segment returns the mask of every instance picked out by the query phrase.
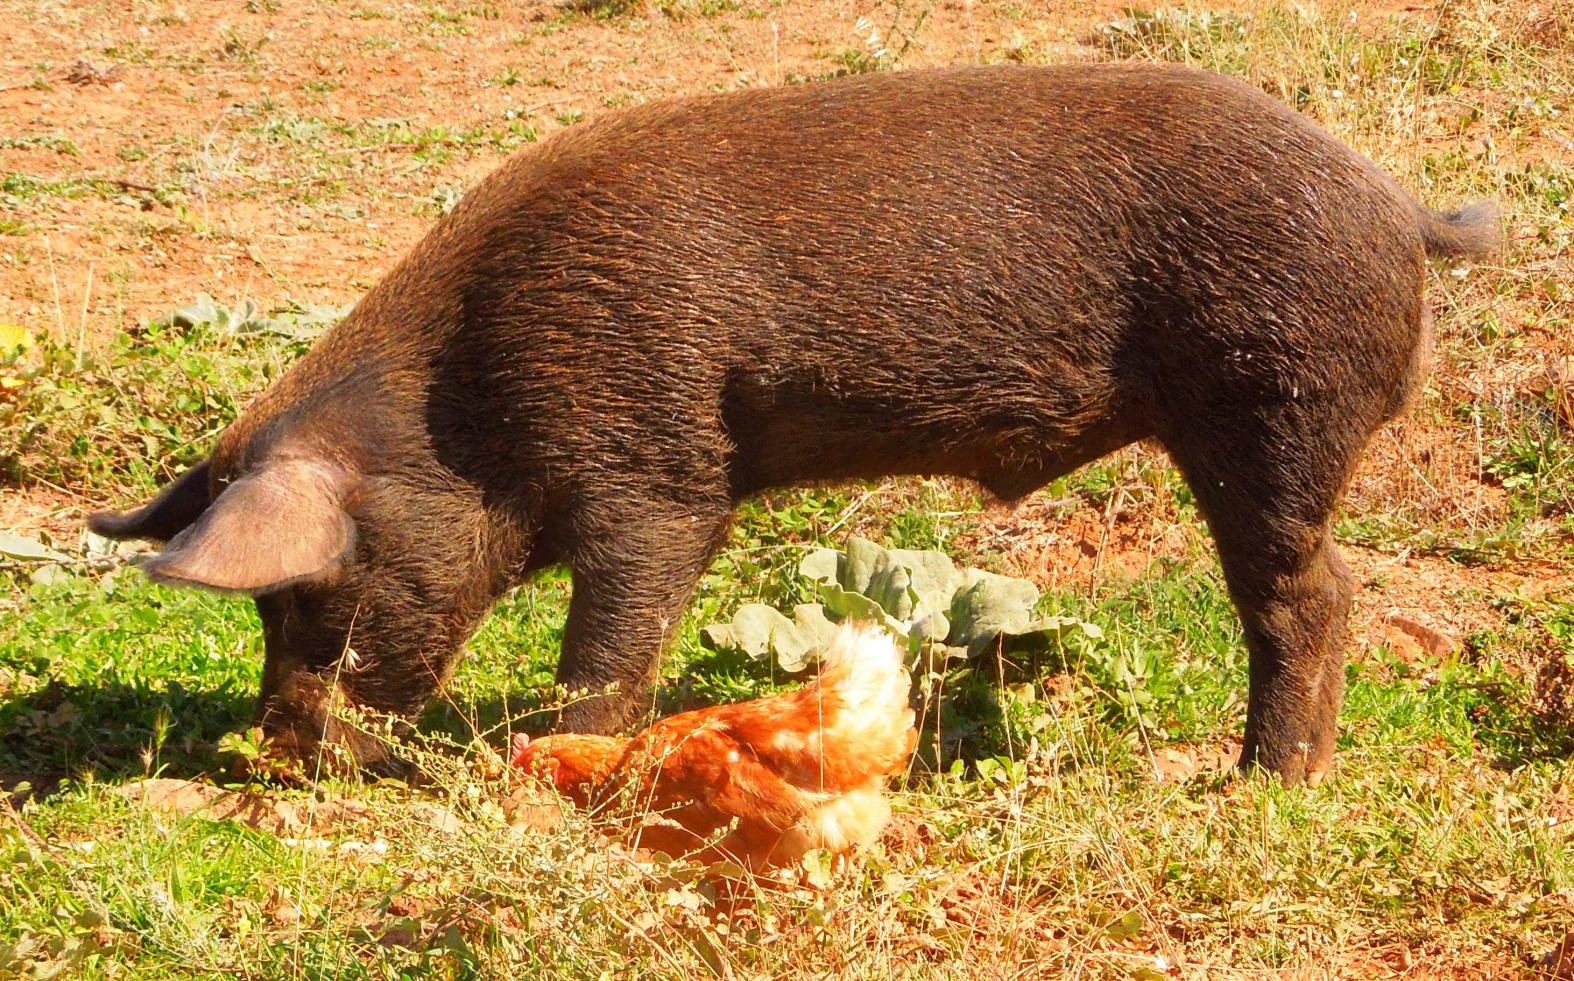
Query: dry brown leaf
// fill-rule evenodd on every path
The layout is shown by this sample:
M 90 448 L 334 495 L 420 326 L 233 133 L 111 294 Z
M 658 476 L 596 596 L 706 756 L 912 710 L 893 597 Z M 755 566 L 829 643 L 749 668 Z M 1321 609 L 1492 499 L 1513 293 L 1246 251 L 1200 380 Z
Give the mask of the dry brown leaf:
M 1453 652 L 1458 646 L 1458 641 L 1447 633 L 1402 615 L 1391 613 L 1385 619 L 1385 624 L 1411 638 L 1423 649 L 1436 658 L 1442 658 Z
M 444 834 L 455 834 L 462 830 L 465 824 L 447 808 L 432 804 L 419 804 L 411 809 L 411 817 L 416 821 Z
M 1538 965 L 1535 977 L 1548 981 L 1574 981 L 1574 931 L 1565 935 L 1559 944 L 1546 954 Z
M 1160 747 L 1153 752 L 1154 775 L 1160 782 L 1176 782 L 1185 780 L 1196 774 L 1206 772 L 1213 773 L 1231 771 L 1239 757 L 1241 749 L 1240 743 L 1225 741 L 1217 744 L 1183 744 Z

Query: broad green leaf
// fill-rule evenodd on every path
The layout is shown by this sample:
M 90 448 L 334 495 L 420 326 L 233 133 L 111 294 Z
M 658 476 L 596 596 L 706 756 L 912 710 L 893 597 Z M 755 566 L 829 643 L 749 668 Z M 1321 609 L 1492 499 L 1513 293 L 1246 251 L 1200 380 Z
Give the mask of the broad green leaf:
M 942 552 L 886 549 L 870 541 L 855 537 L 850 539 L 845 554 L 824 548 L 814 551 L 799 564 L 800 574 L 812 581 L 829 582 L 871 600 L 897 621 L 916 621 L 932 614 L 944 614 L 961 576 L 951 559 Z
M 792 620 L 771 608 L 756 603 L 741 607 L 731 623 L 707 626 L 702 633 L 712 646 L 739 648 L 757 659 L 773 655 L 787 671 L 800 671 L 826 642 L 833 621 L 854 619 L 878 622 L 908 640 L 910 650 L 923 663 L 942 663 L 954 656 L 977 656 L 1005 637 L 1015 646 L 1044 647 L 1068 631 L 1077 630 L 1090 640 L 1101 636 L 1097 626 L 1069 617 L 1033 618 L 1040 591 L 1030 582 L 974 569 L 959 569 L 946 554 L 936 551 L 890 549 L 854 536 L 843 551 L 816 548 L 799 563 L 798 573 L 813 586 L 821 605 L 807 604 L 795 608 Z
M 174 309 L 152 322 L 157 326 L 190 329 L 217 323 L 224 314 L 223 310 L 210 294 L 204 293 L 191 303 Z
M 281 336 L 300 341 L 311 340 L 347 316 L 351 308 L 305 303 L 276 313 L 266 319 L 265 329 Z
M 731 623 L 706 626 L 702 632 L 707 640 L 717 647 L 737 649 L 756 659 L 764 659 L 773 651 L 773 643 L 797 632 L 793 622 L 773 608 L 762 604 L 746 604 L 737 610 Z
M 873 621 L 898 627 L 902 627 L 902 620 L 892 616 L 875 600 L 861 593 L 845 589 L 834 583 L 820 583 L 817 588 L 817 592 L 826 609 L 839 620 L 848 618 Z
M 1124 941 L 1134 939 L 1141 934 L 1143 927 L 1143 921 L 1140 913 L 1134 910 L 1111 920 L 1105 927 L 1106 932 L 1112 939 Z
M 885 611 L 898 619 L 905 619 L 912 609 L 909 594 L 910 577 L 906 569 L 885 549 L 873 542 L 859 538 L 851 538 L 848 543 L 845 563 L 841 567 L 841 584 L 844 588 L 874 601 Z
M 67 582 L 74 578 L 72 572 L 65 566 L 57 563 L 47 562 L 32 568 L 29 574 L 29 580 L 34 583 L 44 585 L 55 585 Z
M 951 630 L 951 625 L 946 614 L 936 610 L 925 615 L 912 622 L 908 630 L 909 639 L 917 643 L 933 642 L 943 644 Z
M 67 556 L 34 539 L 8 532 L 0 532 L 0 555 L 17 559 L 56 562 L 70 560 Z
M 739 608 L 731 623 L 709 625 L 701 631 L 706 642 L 716 649 L 738 649 L 759 661 L 773 656 L 783 670 L 792 673 L 804 670 L 810 663 L 810 655 L 823 647 L 833 626 L 818 606 L 804 604 L 794 609 L 794 619 L 789 619 L 774 608 L 761 604 L 748 604 Z
M 812 551 L 800 563 L 798 570 L 800 576 L 812 582 L 818 581 L 841 582 L 840 571 L 843 560 L 843 554 L 833 549 L 821 548 Z
M 1039 597 L 1038 589 L 1027 581 L 970 569 L 966 575 L 968 581 L 953 597 L 950 609 L 951 629 L 947 638 L 949 645 L 966 647 L 970 655 L 978 655 L 1003 634 L 1016 635 L 1028 632 L 1031 628 L 1032 610 Z
M 824 650 L 836 628 L 836 624 L 826 617 L 823 607 L 817 604 L 800 604 L 795 606 L 793 622 L 802 637 L 813 640 L 807 652 Z M 790 666 L 778 653 L 778 659 L 781 667 L 789 672 L 800 670 L 807 665 L 807 661 L 797 666 Z
M 912 619 L 916 620 L 930 614 L 943 614 L 949 610 L 951 598 L 963 581 L 964 573 L 957 569 L 952 559 L 943 552 L 931 550 L 909 550 L 893 549 L 888 552 L 893 561 L 901 564 L 908 572 L 914 605 Z
M 26 351 L 33 347 L 33 340 L 29 332 L 19 324 L 0 322 L 0 356 L 9 356 L 21 351 Z
M 208 329 L 220 334 L 236 335 L 262 333 L 270 333 L 298 341 L 310 340 L 347 315 L 349 308 L 317 304 L 296 304 L 266 316 L 251 300 L 243 300 L 233 308 L 227 308 L 215 300 L 211 295 L 204 293 L 191 303 L 174 309 L 152 322 L 157 326 L 174 327 L 184 330 Z

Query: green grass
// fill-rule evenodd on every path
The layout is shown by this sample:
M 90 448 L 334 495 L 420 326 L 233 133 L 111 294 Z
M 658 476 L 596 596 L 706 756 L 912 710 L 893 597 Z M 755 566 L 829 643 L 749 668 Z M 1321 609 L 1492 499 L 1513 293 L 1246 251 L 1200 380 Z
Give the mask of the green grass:
M 460 977 L 531 968 L 569 977 L 617 952 L 612 977 L 688 977 L 714 957 L 741 972 L 807 956 L 854 971 L 898 971 L 902 943 L 922 944 L 930 959 L 918 974 L 965 976 L 981 945 L 1001 957 L 1037 955 L 1045 967 L 1114 969 L 1127 957 L 1178 956 L 1166 932 L 1185 922 L 1219 964 L 1282 969 L 1315 963 L 1327 945 L 1444 942 L 1521 959 L 1546 943 L 1571 910 L 1574 855 L 1559 815 L 1568 743 L 1551 740 L 1528 681 L 1503 671 L 1494 646 L 1554 641 L 1573 660 L 1574 605 L 1534 604 L 1519 610 L 1519 635 L 1477 639 L 1468 655 L 1418 666 L 1377 651 L 1351 669 L 1338 776 L 1315 791 L 1201 773 L 1166 783 L 1152 778 L 1147 755 L 1163 745 L 1211 745 L 1238 735 L 1245 674 L 1237 627 L 1211 565 L 1182 562 L 1086 597 L 1046 596 L 1046 609 L 1094 617 L 1106 639 L 1055 664 L 1019 664 L 954 703 L 964 735 L 934 769 L 915 770 L 897 801 L 930 831 L 922 853 L 877 853 L 826 892 L 750 893 L 725 945 L 706 916 L 709 890 L 663 870 L 620 865 L 577 823 L 555 832 L 511 837 L 494 804 L 510 787 L 480 775 L 469 726 L 498 746 L 503 719 L 538 706 L 549 682 L 567 591 L 559 576 L 517 591 L 479 633 L 445 703 L 428 712 L 423 729 L 454 748 L 442 803 L 461 818 L 458 832 L 438 834 L 412 818 L 424 798 L 392 786 L 332 787 L 371 804 L 366 822 L 322 831 L 323 846 L 206 819 L 161 820 L 114 794 L 114 784 L 147 774 L 214 775 L 223 762 L 214 745 L 223 732 L 245 724 L 259 669 L 257 626 L 248 602 L 150 586 L 129 570 L 28 585 L 17 573 L 0 637 L 0 665 L 10 680 L 0 717 L 0 775 L 33 784 L 22 815 L 45 846 L 3 829 L 0 844 L 16 858 L 0 872 L 0 947 L 23 945 L 34 962 L 70 960 L 72 976 L 95 977 L 112 961 L 140 975 L 242 973 L 247 976 Z M 672 707 L 759 694 L 777 686 L 769 667 L 702 651 L 694 630 L 709 612 L 736 603 L 739 591 L 714 578 L 681 632 L 668 669 Z M 1019 930 L 977 934 L 946 905 L 960 888 L 980 889 Z M 737 562 L 771 516 L 746 521 L 722 563 Z M 378 934 L 413 929 L 409 948 L 378 945 Z M 626 924 L 653 918 L 644 938 Z
M 365 817 L 277 835 L 229 821 L 160 817 L 116 792 L 126 782 L 154 775 L 224 781 L 223 736 L 248 725 L 261 670 L 261 633 L 249 602 L 150 585 L 117 558 L 83 557 L 57 567 L 0 559 L 0 782 L 18 811 L 0 813 L 0 977 L 659 978 L 792 976 L 968 978 L 1030 972 L 1078 977 L 1372 976 L 1420 963 L 1440 973 L 1520 971 L 1556 942 L 1574 919 L 1574 810 L 1568 799 L 1574 736 L 1574 599 L 1522 591 L 1484 574 L 1574 558 L 1574 464 L 1568 399 L 1528 357 L 1555 359 L 1570 331 L 1567 249 L 1574 166 L 1541 148 L 1568 139 L 1569 54 L 1518 28 L 1511 4 L 1478 3 L 1395 23 L 1291 9 L 1134 13 L 1083 38 L 1100 57 L 1178 60 L 1239 74 L 1318 118 L 1437 205 L 1484 194 L 1502 200 L 1519 237 L 1500 264 L 1461 277 L 1441 268 L 1428 287 L 1439 316 L 1439 369 L 1416 423 L 1465 455 L 1502 500 L 1483 518 L 1358 488 L 1339 538 L 1393 556 L 1424 554 L 1483 575 L 1461 604 L 1490 609 L 1492 622 L 1444 657 L 1372 647 L 1352 650 L 1336 773 L 1320 788 L 1294 788 L 1180 764 L 1158 780 L 1153 764 L 1226 752 L 1243 726 L 1246 664 L 1240 633 L 1188 491 L 1159 454 L 1135 449 L 1087 467 L 1042 492 L 1055 515 L 1161 516 L 1199 544 L 1131 579 L 1109 576 L 1045 595 L 1040 610 L 1095 622 L 1104 634 L 1033 658 L 981 661 L 948 670 L 915 767 L 895 797 L 906 834 L 835 876 L 826 890 L 750 885 L 728 903 L 688 865 L 634 864 L 614 855 L 576 815 L 555 832 L 515 833 L 502 803 L 516 788 L 489 764 L 512 725 L 555 704 L 551 681 L 571 587 L 560 570 L 511 593 L 479 630 L 446 695 L 421 720 L 419 753 L 439 780 L 434 789 L 328 783 L 323 792 L 365 802 Z M 31 350 L 0 360 L 0 483 L 127 501 L 201 456 L 221 427 L 304 348 L 300 339 L 208 323 L 129 327 L 107 343 L 79 350 L 61 324 Z M 977 492 L 937 481 L 779 493 L 745 506 L 663 664 L 662 711 L 753 697 L 791 683 L 767 664 L 704 648 L 698 629 L 752 600 L 784 607 L 808 598 L 793 571 L 804 548 L 862 534 L 896 547 L 944 549 L 967 563 L 993 567 Z M 287 150 L 319 182 L 304 203 L 326 209 L 388 149 L 410 171 L 507 151 L 537 137 L 525 121 L 463 129 L 396 120 L 343 121 L 265 102 L 251 106 L 234 145 Z M 853 49 L 837 34 L 830 74 L 887 70 L 925 42 L 928 4 L 876 3 Z M 54 200 L 124 193 L 103 181 L 10 174 L 0 180 L 0 232 L 35 236 Z M 494 7 L 422 4 L 401 14 L 418 34 L 457 39 L 491 30 Z M 538 31 L 634 29 L 641 5 L 601 0 L 562 6 Z M 212 36 L 206 55 L 248 70 L 276 56 L 255 22 Z M 10 138 L 6 146 L 73 157 L 76 146 L 54 135 Z M 725 17 L 731 2 L 656 3 L 666 16 Z M 111 53 L 144 64 L 157 55 L 131 41 Z M 189 176 L 216 167 L 187 146 Z M 1382 604 L 1381 581 L 1365 584 L 1360 603 Z M 1024 43 L 1003 56 L 1032 61 L 1038 48 Z M 523 79 L 511 69 L 489 83 L 512 87 Z
M 711 887 L 684 881 L 692 872 L 620 865 L 577 822 L 552 833 L 512 836 L 495 805 L 511 787 L 482 775 L 474 735 L 501 749 L 504 726 L 547 700 L 568 592 L 566 578 L 553 574 L 509 596 L 476 637 L 447 697 L 422 722 L 449 767 L 440 799 L 461 818 L 458 832 L 438 834 L 411 818 L 424 798 L 393 786 L 331 788 L 370 803 L 371 817 L 306 845 L 216 820 L 161 820 L 114 794 L 115 784 L 149 774 L 212 775 L 221 772 L 220 735 L 246 724 L 260 666 L 257 622 L 248 602 L 149 585 L 128 568 L 30 583 L 17 571 L 0 631 L 0 668 L 8 680 L 0 716 L 0 779 L 31 783 L 22 815 L 48 845 L 0 836 L 18 862 L 0 873 L 1 943 L 93 978 L 108 963 L 130 964 L 136 976 L 241 972 L 248 976 L 463 977 L 531 969 L 572 977 L 616 951 L 615 977 L 683 977 L 719 962 L 736 971 L 766 970 L 790 957 L 830 958 L 845 971 L 964 977 L 981 947 L 1002 958 L 1036 956 L 1046 968 L 1115 970 L 1181 956 L 1168 933 L 1183 922 L 1217 964 L 1281 969 L 1318 963 L 1327 946 L 1445 943 L 1520 960 L 1547 943 L 1572 906 L 1574 847 L 1560 824 L 1569 730 L 1532 679 L 1504 669 L 1505 650 L 1541 647 L 1574 664 L 1574 604 L 1517 602 L 1504 633 L 1473 638 L 1465 654 L 1418 665 L 1376 649 L 1351 667 L 1337 777 L 1315 791 L 1199 773 L 1163 783 L 1153 778 L 1148 757 L 1166 746 L 1213 747 L 1239 735 L 1246 670 L 1238 628 L 1211 560 L 1167 562 L 1141 580 L 1045 596 L 1043 610 L 1093 619 L 1105 638 L 1036 663 L 972 665 L 947 679 L 960 688 L 940 726 L 942 753 L 908 778 L 898 805 L 930 835 L 920 853 L 879 852 L 828 891 L 750 892 L 725 944 L 707 914 Z M 667 710 L 763 694 L 780 686 L 769 666 L 703 650 L 696 627 L 748 598 L 792 601 L 787 568 L 859 499 L 844 492 L 790 495 L 746 513 L 679 635 L 667 667 Z M 980 890 L 1010 929 L 974 931 L 953 904 L 957 891 Z M 922 971 L 896 956 L 906 943 L 927 951 Z M 406 948 L 376 941 L 416 931 Z
M 205 456 L 218 432 L 233 419 L 244 399 L 270 381 L 306 346 L 301 341 L 264 334 L 217 330 L 212 325 L 162 326 L 155 323 L 119 335 L 108 345 L 87 351 L 48 337 L 4 371 L 21 382 L 8 399 L 0 402 L 0 480 L 18 483 L 40 481 L 81 487 L 150 486 Z

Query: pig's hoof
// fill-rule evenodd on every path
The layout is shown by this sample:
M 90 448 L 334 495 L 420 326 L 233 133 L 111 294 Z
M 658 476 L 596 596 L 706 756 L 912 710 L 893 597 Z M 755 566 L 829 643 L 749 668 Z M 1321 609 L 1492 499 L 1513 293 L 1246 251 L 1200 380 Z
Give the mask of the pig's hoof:
M 1276 755 L 1271 754 L 1260 746 L 1254 751 L 1250 749 L 1243 750 L 1236 769 L 1244 775 L 1276 776 L 1285 786 L 1305 785 L 1316 788 L 1326 777 L 1332 765 L 1332 753 L 1315 753 L 1310 743 L 1298 742 L 1290 752 Z

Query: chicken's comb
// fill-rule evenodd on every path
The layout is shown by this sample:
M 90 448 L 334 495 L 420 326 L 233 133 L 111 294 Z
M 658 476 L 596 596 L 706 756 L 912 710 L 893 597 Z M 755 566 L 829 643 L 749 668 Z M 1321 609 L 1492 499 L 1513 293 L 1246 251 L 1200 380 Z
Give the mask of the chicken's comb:
M 531 741 L 529 735 L 525 733 L 517 733 L 512 736 L 511 743 L 511 764 L 517 767 L 522 766 L 526 763 L 524 757 L 527 749 Z

